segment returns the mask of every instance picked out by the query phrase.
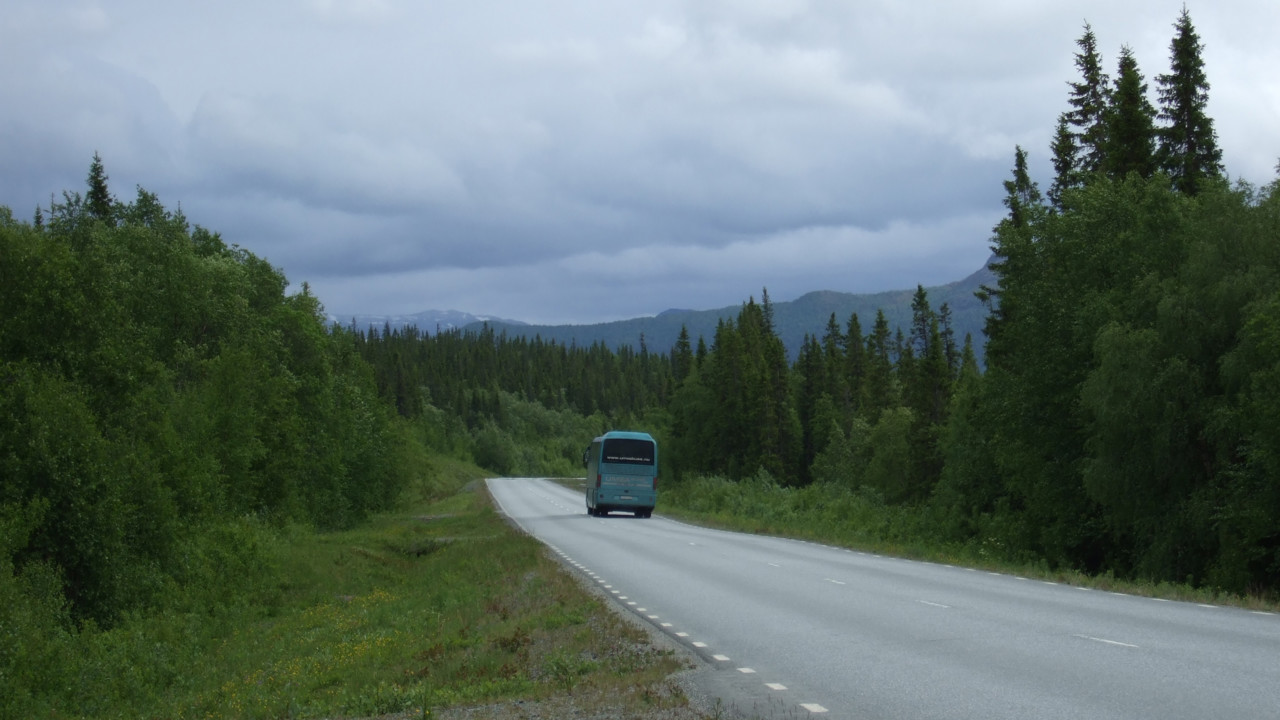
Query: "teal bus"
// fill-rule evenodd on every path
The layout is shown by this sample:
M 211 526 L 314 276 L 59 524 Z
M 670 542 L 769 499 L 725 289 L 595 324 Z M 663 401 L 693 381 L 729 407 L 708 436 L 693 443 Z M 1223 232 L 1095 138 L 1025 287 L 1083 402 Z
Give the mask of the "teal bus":
M 656 503 L 657 493 L 657 444 L 653 437 L 643 432 L 611 431 L 594 439 L 582 457 L 587 471 L 585 496 L 587 513 L 593 516 L 605 516 L 611 511 L 630 511 L 637 517 L 650 518 Z

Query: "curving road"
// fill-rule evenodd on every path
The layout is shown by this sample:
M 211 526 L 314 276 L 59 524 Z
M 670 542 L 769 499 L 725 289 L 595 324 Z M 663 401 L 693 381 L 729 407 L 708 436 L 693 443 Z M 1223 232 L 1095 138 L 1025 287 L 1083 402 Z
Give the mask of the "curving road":
M 733 707 L 759 717 L 982 720 L 1280 718 L 1280 616 L 1239 609 L 1154 600 L 936 564 L 900 560 L 797 541 L 709 530 L 663 518 L 635 519 L 626 515 L 588 517 L 582 495 L 544 479 L 489 479 L 490 492 L 505 513 L 625 607 L 695 651 L 717 669 L 706 679 L 707 689 Z

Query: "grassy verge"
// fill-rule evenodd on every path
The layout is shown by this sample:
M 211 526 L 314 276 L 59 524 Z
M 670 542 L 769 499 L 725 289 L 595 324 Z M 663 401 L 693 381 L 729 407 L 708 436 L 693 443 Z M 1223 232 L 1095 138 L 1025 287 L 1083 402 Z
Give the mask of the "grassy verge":
M 937 540 L 927 510 L 886 504 L 874 497 L 844 489 L 817 485 L 804 488 L 789 488 L 756 478 L 735 482 L 717 478 L 694 478 L 665 489 L 659 499 L 659 513 L 700 525 L 742 532 L 796 538 L 887 555 L 976 568 L 1097 589 L 1190 602 L 1225 605 L 1280 613 L 1280 601 L 1273 597 L 1245 596 L 1183 584 L 1122 579 L 1110 574 L 1092 576 L 1075 570 L 1049 567 L 1042 561 L 1009 557 L 997 539 L 956 544 Z
M 251 528 L 265 562 L 256 571 L 265 577 L 225 577 L 225 583 L 268 587 L 248 593 L 255 601 L 197 612 L 173 610 L 130 620 L 108 631 L 82 629 L 63 638 L 61 669 L 48 669 L 50 680 L 68 684 L 26 704 L 34 714 L 53 717 L 276 718 L 310 717 L 439 716 L 444 709 L 514 700 L 571 704 L 576 712 L 608 706 L 635 718 L 651 711 L 685 708 L 689 703 L 669 677 L 685 663 L 670 652 L 652 648 L 645 633 L 621 619 L 545 554 L 539 543 L 513 530 L 493 509 L 482 484 L 473 480 L 457 492 L 438 499 L 418 498 L 400 512 L 382 515 L 358 529 L 325 535 L 297 527 L 286 531 Z M 480 472 L 453 465 L 458 484 Z

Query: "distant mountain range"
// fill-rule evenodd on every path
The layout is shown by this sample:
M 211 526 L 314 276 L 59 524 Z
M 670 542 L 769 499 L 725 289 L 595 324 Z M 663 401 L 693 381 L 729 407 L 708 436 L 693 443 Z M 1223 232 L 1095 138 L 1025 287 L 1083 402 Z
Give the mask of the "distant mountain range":
M 373 329 L 380 331 L 387 327 L 397 329 L 413 326 L 432 336 L 438 332 L 463 328 L 472 325 L 482 325 L 486 322 L 500 324 L 504 327 L 519 327 L 525 325 L 519 321 L 474 315 L 464 312 L 449 310 L 428 310 L 416 314 L 398 315 L 383 315 L 361 314 L 342 316 L 331 313 L 325 314 L 330 323 L 350 328 L 354 327 L 366 331 Z
M 478 330 L 487 325 L 497 332 L 584 347 L 600 342 L 615 350 L 625 344 L 638 349 L 642 337 L 649 351 L 667 353 L 675 346 L 682 327 L 686 327 L 695 347 L 700 336 L 711 346 L 718 321 L 736 319 L 742 304 L 711 310 L 670 309 L 655 316 L 588 325 L 533 325 L 509 320 L 476 317 L 466 313 L 428 311 L 414 315 L 394 316 L 356 315 L 354 321 L 357 327 L 382 329 L 389 325 L 393 328 L 415 325 L 428 334 L 450 329 Z M 833 312 L 843 332 L 852 314 L 858 315 L 864 335 L 870 332 L 878 309 L 883 310 L 891 328 L 906 331 L 911 319 L 911 303 L 916 288 L 870 294 L 859 294 L 824 291 L 811 292 L 791 301 L 773 302 L 775 327 L 791 358 L 795 358 L 806 334 L 822 338 L 829 318 Z M 987 264 L 963 280 L 926 289 L 931 306 L 935 311 L 946 302 L 952 314 L 952 326 L 959 344 L 967 334 L 972 336 L 976 355 L 983 360 L 984 339 L 983 328 L 988 309 L 974 296 L 980 286 L 996 286 L 996 277 Z M 350 319 L 333 321 L 351 325 Z

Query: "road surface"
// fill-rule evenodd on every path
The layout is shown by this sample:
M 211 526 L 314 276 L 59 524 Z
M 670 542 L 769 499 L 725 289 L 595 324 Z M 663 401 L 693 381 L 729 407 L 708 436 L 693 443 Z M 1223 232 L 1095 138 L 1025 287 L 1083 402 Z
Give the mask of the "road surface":
M 761 717 L 983 720 L 1280 718 L 1280 616 L 1240 609 L 1155 600 L 937 564 L 895 559 L 803 542 L 705 529 L 664 518 L 637 519 L 627 515 L 588 517 L 582 494 L 542 479 L 493 479 L 487 484 L 500 509 L 623 607 L 697 653 L 714 667 L 706 688 L 733 708 Z

